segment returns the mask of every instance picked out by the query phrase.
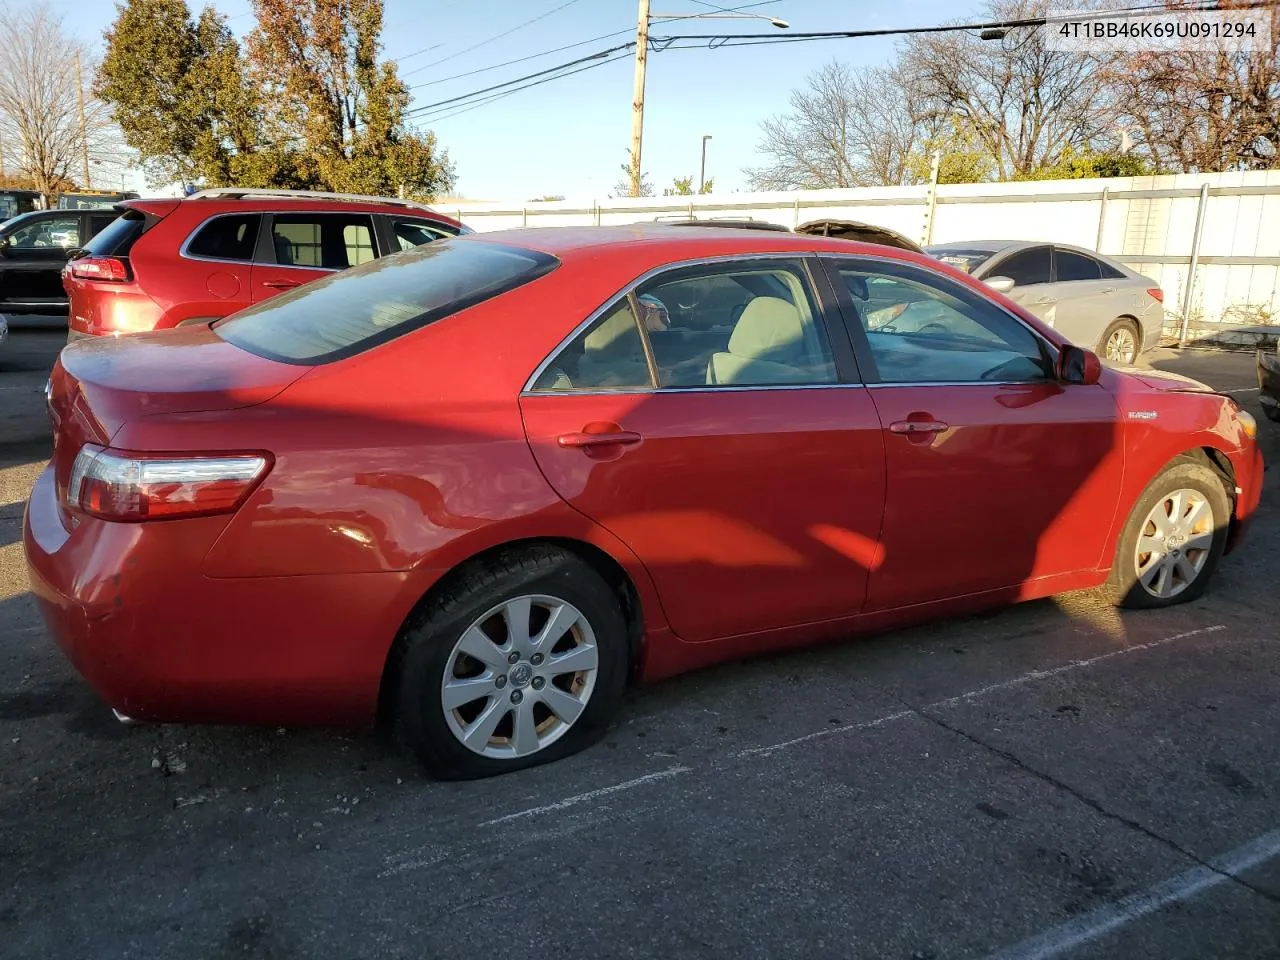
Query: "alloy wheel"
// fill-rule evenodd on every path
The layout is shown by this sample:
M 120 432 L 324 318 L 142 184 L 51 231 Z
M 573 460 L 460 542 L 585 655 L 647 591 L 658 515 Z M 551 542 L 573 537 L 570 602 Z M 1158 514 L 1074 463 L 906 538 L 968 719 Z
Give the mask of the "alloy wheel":
M 1183 592 L 1197 579 L 1209 558 L 1214 540 L 1214 519 L 1212 506 L 1202 492 L 1184 487 L 1168 493 L 1152 508 L 1139 532 L 1135 553 L 1135 569 L 1138 581 L 1147 593 L 1159 599 L 1169 599 Z
M 506 759 L 525 757 L 547 747 L 566 733 L 585 710 L 596 683 L 599 661 L 596 637 L 586 617 L 573 604 L 547 595 L 526 595 L 503 601 L 479 617 L 461 634 L 447 661 L 441 688 L 441 703 L 450 732 L 468 749 L 487 758 Z
M 1111 362 L 1126 366 L 1134 364 L 1137 354 L 1137 345 L 1135 336 L 1129 328 L 1122 326 L 1113 331 L 1107 340 L 1105 347 L 1105 358 Z

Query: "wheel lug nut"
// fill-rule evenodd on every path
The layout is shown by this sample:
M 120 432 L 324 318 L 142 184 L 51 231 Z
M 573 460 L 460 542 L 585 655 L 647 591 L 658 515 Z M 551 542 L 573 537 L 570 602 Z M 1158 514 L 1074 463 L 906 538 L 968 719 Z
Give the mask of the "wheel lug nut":
M 520 658 L 518 652 L 513 652 L 509 654 L 507 659 L 509 664 L 514 664 L 518 662 Z
M 506 686 L 507 681 L 507 677 L 505 675 L 501 675 L 496 678 L 495 683 L 496 687 L 500 689 Z
M 541 690 L 544 686 L 545 682 L 544 678 L 540 677 L 536 677 L 532 680 L 532 684 L 533 689 L 537 690 Z
M 531 663 L 536 666 L 541 664 L 544 659 L 543 655 L 540 653 L 534 653 L 530 659 Z
M 521 703 L 523 696 L 522 692 L 519 690 L 513 690 L 510 696 L 510 699 L 513 704 L 517 704 Z

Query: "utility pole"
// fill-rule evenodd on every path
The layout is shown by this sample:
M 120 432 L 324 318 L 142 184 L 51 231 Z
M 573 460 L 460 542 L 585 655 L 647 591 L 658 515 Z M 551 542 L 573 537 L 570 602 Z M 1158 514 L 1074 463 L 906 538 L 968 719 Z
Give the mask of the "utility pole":
M 705 177 L 706 159 L 707 143 L 713 136 L 705 134 L 702 138 L 702 145 L 699 184 L 699 194 L 703 194 L 705 187 Z
M 84 97 L 80 51 L 76 50 L 76 64 L 77 93 L 82 155 L 82 170 L 85 189 L 91 189 L 91 182 Z
M 650 19 L 650 0 L 639 0 L 636 41 L 633 99 L 632 131 L 630 157 L 631 168 L 630 170 L 631 196 L 639 196 L 641 192 L 642 175 L 641 166 L 648 39 Z

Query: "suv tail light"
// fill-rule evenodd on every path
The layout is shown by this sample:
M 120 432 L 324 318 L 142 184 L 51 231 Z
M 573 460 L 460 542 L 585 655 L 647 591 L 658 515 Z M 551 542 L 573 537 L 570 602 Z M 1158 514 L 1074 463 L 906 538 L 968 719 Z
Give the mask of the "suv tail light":
M 68 507 L 102 519 L 127 522 L 195 517 L 234 512 L 268 471 L 270 463 L 266 455 L 151 457 L 129 456 L 87 443 L 78 453 L 72 467 L 66 496 Z
M 1150 296 L 1157 301 L 1163 303 L 1164 295 L 1161 288 L 1150 288 L 1145 292 Z
M 124 282 L 129 280 L 129 273 L 127 264 L 122 260 L 112 257 L 102 257 L 88 256 L 69 262 L 71 276 L 81 279 L 114 282 Z

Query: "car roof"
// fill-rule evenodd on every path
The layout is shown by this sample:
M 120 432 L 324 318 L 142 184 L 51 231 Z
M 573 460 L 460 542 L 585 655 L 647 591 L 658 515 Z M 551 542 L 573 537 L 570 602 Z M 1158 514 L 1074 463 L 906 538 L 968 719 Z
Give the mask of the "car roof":
M 931 244 L 925 248 L 930 252 L 943 252 L 976 251 L 992 255 L 1012 248 L 1042 245 L 1049 245 L 1049 241 L 1023 241 L 1007 240 L 1001 241 L 985 240 L 975 241 L 957 241 L 941 244 Z
M 706 230 L 687 225 L 659 222 L 638 222 L 633 224 L 583 227 L 526 227 L 471 234 L 466 240 L 498 243 L 548 254 L 563 260 L 594 250 L 631 248 L 657 251 L 664 246 L 679 248 L 679 256 L 708 256 L 753 253 L 826 251 L 884 256 L 886 250 L 891 249 L 906 258 L 929 262 L 930 258 L 915 255 L 910 251 L 857 241 L 751 228 L 721 227 Z

